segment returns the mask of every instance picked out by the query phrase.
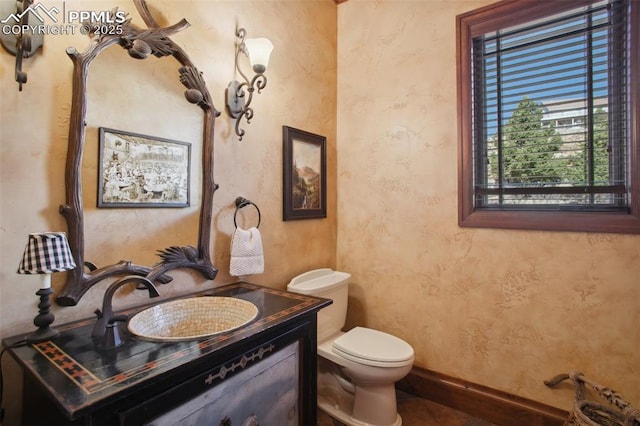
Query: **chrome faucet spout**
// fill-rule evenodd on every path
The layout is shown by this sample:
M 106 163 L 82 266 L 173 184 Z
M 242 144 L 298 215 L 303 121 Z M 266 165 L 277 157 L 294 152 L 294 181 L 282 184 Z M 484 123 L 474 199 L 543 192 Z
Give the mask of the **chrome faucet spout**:
M 102 339 L 102 341 L 113 341 L 114 339 L 106 335 L 109 332 L 117 333 L 117 326 L 116 322 L 122 322 L 128 319 L 126 315 L 113 315 L 112 300 L 115 293 L 118 289 L 124 285 L 135 282 L 145 287 L 148 291 L 150 299 L 160 295 L 153 283 L 148 279 L 142 276 L 130 275 L 115 282 L 108 288 L 104 295 L 103 301 L 102 310 L 98 309 L 95 312 L 97 319 L 93 329 L 92 336 L 96 338 Z M 119 339 L 114 340 L 119 341 Z

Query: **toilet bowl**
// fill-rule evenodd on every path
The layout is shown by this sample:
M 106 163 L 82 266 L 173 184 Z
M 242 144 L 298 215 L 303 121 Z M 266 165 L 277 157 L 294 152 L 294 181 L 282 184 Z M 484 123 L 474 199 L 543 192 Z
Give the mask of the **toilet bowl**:
M 349 425 L 401 425 L 402 421 L 397 412 L 395 383 L 408 374 L 413 364 L 414 354 L 410 345 L 396 337 L 379 331 L 361 327 L 357 327 L 346 333 L 341 332 L 318 344 L 318 356 L 340 368 L 331 370 L 332 377 L 323 376 L 318 378 L 319 387 L 318 398 L 320 408 L 331 416 Z M 340 387 L 328 396 L 321 391 L 323 386 L 335 386 L 336 381 Z
M 318 405 L 321 410 L 344 424 L 356 426 L 399 426 L 403 422 L 397 412 L 395 383 L 407 375 L 413 365 L 414 351 L 410 345 L 398 337 L 373 329 L 362 327 L 356 327 L 346 332 L 341 330 L 346 319 L 349 274 L 328 269 L 318 269 L 295 277 L 287 287 L 289 291 L 333 299 L 333 304 L 321 310 L 318 315 Z

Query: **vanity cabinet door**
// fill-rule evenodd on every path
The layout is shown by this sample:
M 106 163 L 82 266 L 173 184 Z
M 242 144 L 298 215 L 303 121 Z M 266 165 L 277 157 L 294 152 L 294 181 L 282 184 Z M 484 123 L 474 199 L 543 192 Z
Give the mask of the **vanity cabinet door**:
M 299 416 L 299 368 L 299 343 L 296 341 L 263 360 L 171 410 L 144 424 L 150 426 L 172 426 L 176 425 L 187 426 L 250 426 L 265 425 L 294 426 L 298 424 Z

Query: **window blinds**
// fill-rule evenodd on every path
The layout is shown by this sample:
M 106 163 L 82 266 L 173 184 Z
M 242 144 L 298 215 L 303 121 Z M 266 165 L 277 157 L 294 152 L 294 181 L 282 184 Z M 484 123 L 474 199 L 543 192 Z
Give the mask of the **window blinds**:
M 572 10 L 522 25 L 502 29 L 473 39 L 473 113 L 475 208 L 532 209 L 625 210 L 629 207 L 628 116 L 628 45 L 627 0 L 611 0 Z

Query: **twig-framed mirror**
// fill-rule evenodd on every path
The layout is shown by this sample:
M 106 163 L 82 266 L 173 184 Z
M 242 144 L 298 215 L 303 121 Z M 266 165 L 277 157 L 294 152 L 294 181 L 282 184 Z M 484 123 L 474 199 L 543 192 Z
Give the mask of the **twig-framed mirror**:
M 94 29 L 104 27 L 101 22 L 85 22 L 83 28 L 92 38 L 92 43 L 83 54 L 72 47 L 67 48 L 67 54 L 73 62 L 72 103 L 69 128 L 68 148 L 65 171 L 65 204 L 60 206 L 60 211 L 67 223 L 69 242 L 77 267 L 69 272 L 63 288 L 56 298 L 57 303 L 64 306 L 76 305 L 85 292 L 95 284 L 109 277 L 124 275 L 144 276 L 153 282 L 168 283 L 173 279 L 165 273 L 176 268 L 189 268 L 197 270 L 207 279 L 214 279 L 218 271 L 212 264 L 210 252 L 211 224 L 214 191 L 218 188 L 213 176 L 213 147 L 215 119 L 220 113 L 215 108 L 203 78 L 183 49 L 171 40 L 170 36 L 189 27 L 189 23 L 184 19 L 170 27 L 161 27 L 152 16 L 144 0 L 132 0 L 136 8 L 148 28 L 142 30 L 131 25 L 131 19 L 126 19 L 113 34 L 97 34 Z M 126 261 L 100 267 L 85 259 L 84 213 L 82 199 L 81 165 L 85 141 L 85 121 L 87 109 L 87 80 L 90 63 L 103 51 L 116 43 L 127 50 L 130 56 L 136 59 L 144 59 L 151 54 L 159 58 L 171 56 L 181 64 L 179 71 L 180 82 L 186 87 L 185 96 L 188 101 L 200 107 L 204 113 L 202 143 L 202 188 L 197 246 L 172 246 L 159 251 L 160 260 L 155 266 L 145 266 Z M 122 11 L 111 11 L 120 16 Z

